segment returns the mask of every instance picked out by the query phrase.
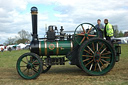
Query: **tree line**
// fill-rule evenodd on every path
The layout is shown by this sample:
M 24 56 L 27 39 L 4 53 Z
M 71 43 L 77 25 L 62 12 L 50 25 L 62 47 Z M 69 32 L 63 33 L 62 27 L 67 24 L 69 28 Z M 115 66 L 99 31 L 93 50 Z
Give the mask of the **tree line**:
M 18 35 L 13 38 L 11 37 L 7 38 L 7 39 L 4 44 L 5 45 L 11 45 L 23 43 L 27 43 L 26 42 L 31 40 L 31 35 L 28 31 L 22 30 L 18 32 Z

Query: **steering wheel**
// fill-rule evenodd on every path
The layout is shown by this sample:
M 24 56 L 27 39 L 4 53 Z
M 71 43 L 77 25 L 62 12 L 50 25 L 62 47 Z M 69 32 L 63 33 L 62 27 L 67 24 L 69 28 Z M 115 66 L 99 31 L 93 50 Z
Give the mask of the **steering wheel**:
M 78 25 L 75 30 L 74 33 L 75 37 L 74 35 L 74 40 L 75 40 L 77 44 L 81 45 L 84 41 L 94 37 L 98 37 L 98 31 L 93 24 L 89 23 L 83 23 L 79 25 Z

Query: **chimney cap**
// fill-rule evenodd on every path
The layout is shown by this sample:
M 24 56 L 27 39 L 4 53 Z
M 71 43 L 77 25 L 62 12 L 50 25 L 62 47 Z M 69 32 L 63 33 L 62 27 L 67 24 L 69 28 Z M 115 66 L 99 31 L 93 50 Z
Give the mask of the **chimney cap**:
M 31 12 L 38 12 L 38 11 L 37 7 L 33 6 L 31 9 Z

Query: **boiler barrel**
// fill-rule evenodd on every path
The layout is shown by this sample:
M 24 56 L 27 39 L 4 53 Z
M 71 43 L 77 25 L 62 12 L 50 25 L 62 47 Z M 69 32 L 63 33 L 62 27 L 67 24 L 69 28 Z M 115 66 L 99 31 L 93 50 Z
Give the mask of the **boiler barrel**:
M 39 41 L 39 55 L 46 55 L 44 56 L 51 55 L 65 55 L 69 53 L 73 48 L 73 44 L 72 41 L 57 41 L 51 42 L 43 41 Z

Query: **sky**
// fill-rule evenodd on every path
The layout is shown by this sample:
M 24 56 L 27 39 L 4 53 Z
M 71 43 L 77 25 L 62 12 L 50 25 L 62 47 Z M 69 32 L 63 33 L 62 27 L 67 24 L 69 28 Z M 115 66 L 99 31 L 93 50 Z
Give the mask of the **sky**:
M 60 30 L 60 26 L 63 26 L 65 30 L 72 30 L 74 31 L 77 26 L 82 23 L 88 22 L 93 24 L 96 25 L 97 21 L 97 19 L 101 19 L 101 20 L 103 24 L 103 20 L 107 18 L 112 25 L 118 25 L 118 29 L 124 32 L 127 31 L 128 31 L 128 0 L 0 0 L 0 44 L 4 43 L 7 39 L 8 38 L 17 36 L 17 33 L 22 30 L 22 29 L 27 31 L 32 34 L 31 14 L 30 11 L 31 7 L 36 6 L 38 9 L 38 28 L 39 38 L 44 37 L 45 31 L 45 24 L 50 25 L 56 25 Z

